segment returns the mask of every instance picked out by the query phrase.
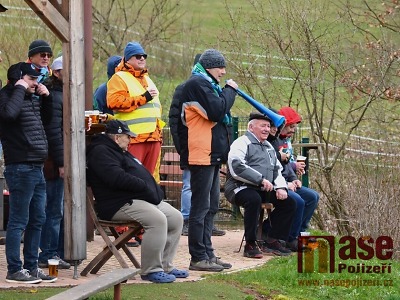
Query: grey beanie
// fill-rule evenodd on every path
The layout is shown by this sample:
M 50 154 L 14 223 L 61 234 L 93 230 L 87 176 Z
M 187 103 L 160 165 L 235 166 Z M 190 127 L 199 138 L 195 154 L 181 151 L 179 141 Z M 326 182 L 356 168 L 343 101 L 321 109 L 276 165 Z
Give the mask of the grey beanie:
M 218 51 L 214 49 L 208 49 L 203 52 L 199 59 L 199 63 L 204 67 L 202 68 L 208 69 L 215 68 L 226 67 L 224 56 Z
M 35 40 L 30 44 L 28 52 L 28 57 L 32 57 L 34 54 L 41 53 L 50 53 L 52 56 L 52 50 L 50 46 L 46 41 L 42 40 Z

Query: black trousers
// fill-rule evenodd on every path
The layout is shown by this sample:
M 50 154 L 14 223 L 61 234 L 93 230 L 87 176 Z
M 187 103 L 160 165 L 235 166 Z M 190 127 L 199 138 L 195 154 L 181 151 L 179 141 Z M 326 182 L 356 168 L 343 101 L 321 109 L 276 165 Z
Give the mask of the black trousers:
M 244 225 L 246 242 L 255 242 L 257 239 L 257 229 L 261 206 L 261 203 L 266 202 L 270 202 L 275 206 L 270 216 L 270 220 L 264 223 L 271 223 L 263 227 L 263 236 L 267 236 L 274 239 L 287 240 L 293 220 L 294 214 L 296 210 L 296 202 L 290 197 L 284 200 L 277 200 L 275 191 L 269 192 L 265 192 L 251 188 L 247 188 L 242 190 L 235 195 L 235 201 L 237 205 L 244 207 Z

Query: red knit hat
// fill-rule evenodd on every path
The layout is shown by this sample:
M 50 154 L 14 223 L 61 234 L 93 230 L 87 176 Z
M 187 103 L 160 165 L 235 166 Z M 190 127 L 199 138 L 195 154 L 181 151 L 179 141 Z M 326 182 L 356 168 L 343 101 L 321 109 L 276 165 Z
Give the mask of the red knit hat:
M 286 120 L 286 121 L 285 125 L 289 125 L 299 123 L 303 120 L 302 119 L 301 117 L 293 108 L 289 107 L 282 107 L 278 112 L 278 114 L 284 116 Z

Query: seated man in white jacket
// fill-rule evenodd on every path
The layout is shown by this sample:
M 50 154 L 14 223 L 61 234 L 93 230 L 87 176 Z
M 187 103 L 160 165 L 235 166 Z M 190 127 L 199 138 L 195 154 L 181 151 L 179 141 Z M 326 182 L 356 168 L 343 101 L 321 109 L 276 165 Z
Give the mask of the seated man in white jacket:
M 269 202 L 273 204 L 275 208 L 270 215 L 271 228 L 266 236 L 261 249 L 264 252 L 282 256 L 291 254 L 291 251 L 285 247 L 281 241 L 286 241 L 288 237 L 294 214 L 296 207 L 296 202 L 287 195 L 287 184 L 281 173 L 282 166 L 278 160 L 274 149 L 267 139 L 272 121 L 267 117 L 259 113 L 251 113 L 249 118 L 248 129 L 246 133 L 232 143 L 228 158 L 228 164 L 227 181 L 225 185 L 225 195 L 229 201 L 245 208 L 244 217 L 245 237 L 246 243 L 244 253 L 244 257 L 259 258 L 263 256 L 256 242 L 257 222 L 260 212 L 262 202 Z

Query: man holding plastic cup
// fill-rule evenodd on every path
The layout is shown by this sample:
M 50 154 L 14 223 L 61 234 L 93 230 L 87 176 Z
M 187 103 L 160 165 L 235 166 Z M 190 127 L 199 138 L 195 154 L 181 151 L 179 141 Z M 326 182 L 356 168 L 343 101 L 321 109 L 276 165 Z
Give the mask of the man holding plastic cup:
M 297 156 L 297 161 L 295 159 L 291 142 L 291 138 L 296 131 L 298 125 L 302 120 L 301 116 L 291 107 L 282 107 L 277 113 L 285 117 L 286 121 L 285 125 L 280 131 L 275 127 L 271 127 L 269 140 L 274 146 L 277 151 L 277 155 L 281 162 L 284 169 L 282 174 L 288 183 L 288 195 L 295 200 L 297 205 L 296 211 L 290 232 L 288 241 L 286 246 L 293 251 L 297 251 L 298 247 L 297 239 L 301 232 L 307 231 L 310 221 L 319 202 L 319 194 L 314 190 L 310 188 L 302 186 L 302 182 L 296 177 L 304 174 L 306 165 L 304 156 Z M 275 141 L 272 136 L 276 136 Z

